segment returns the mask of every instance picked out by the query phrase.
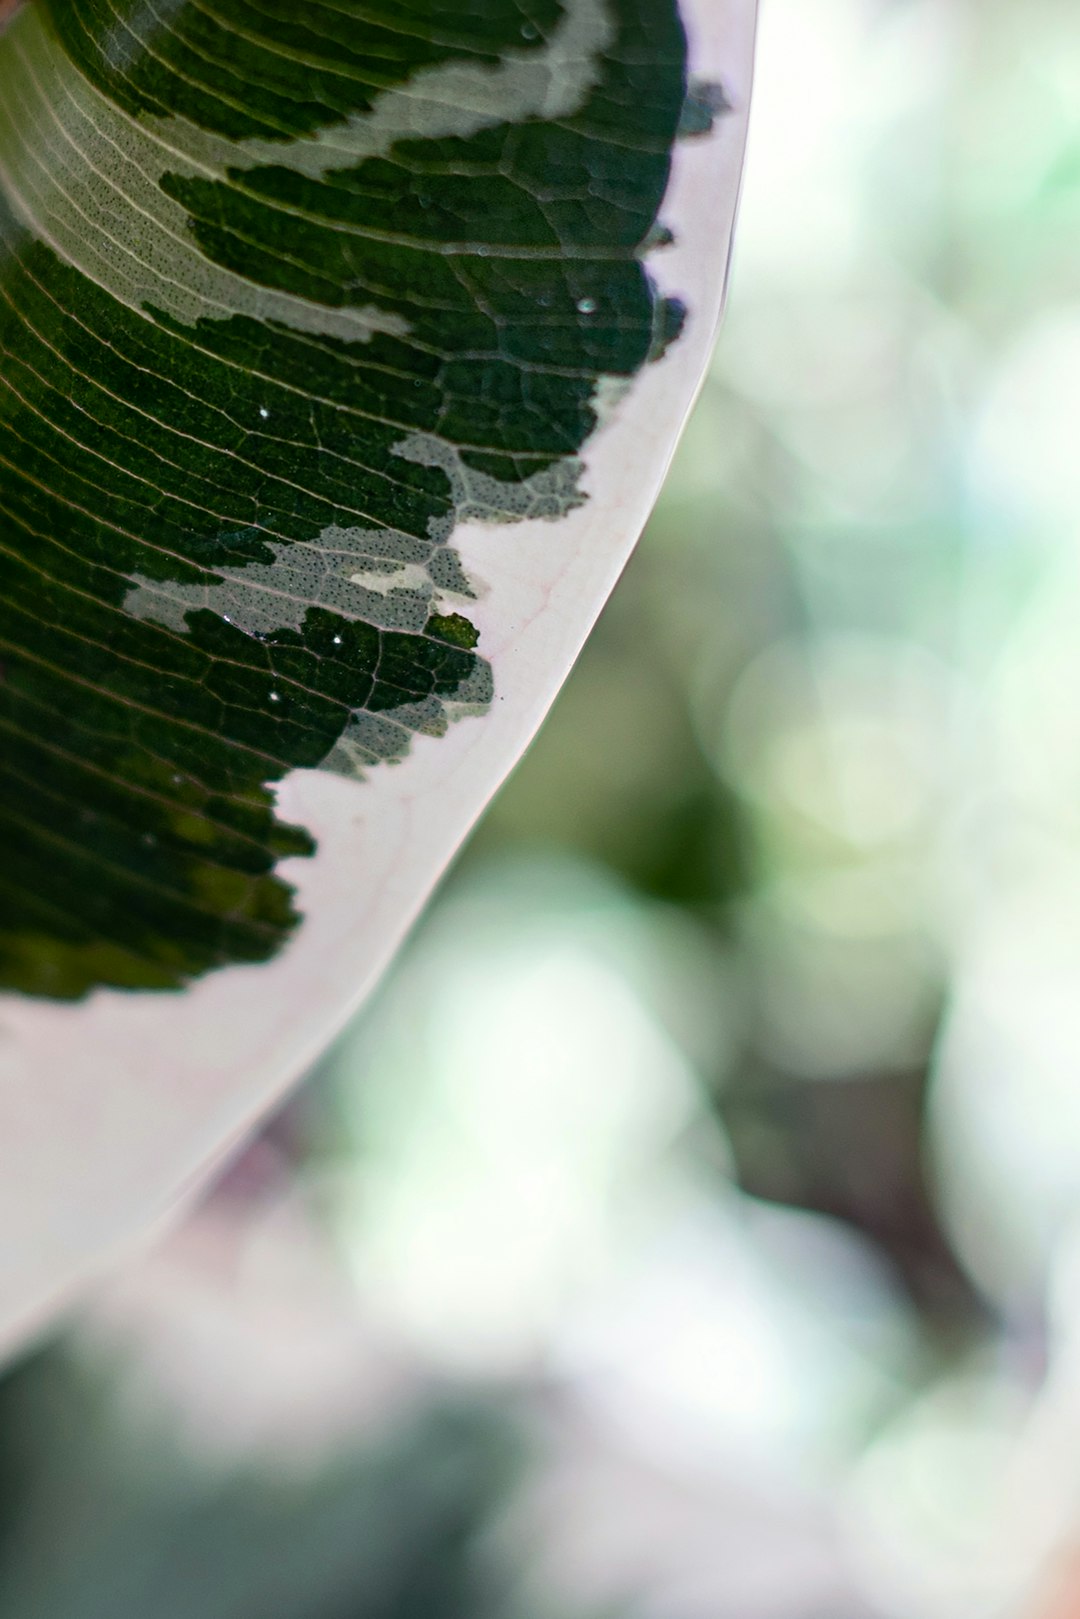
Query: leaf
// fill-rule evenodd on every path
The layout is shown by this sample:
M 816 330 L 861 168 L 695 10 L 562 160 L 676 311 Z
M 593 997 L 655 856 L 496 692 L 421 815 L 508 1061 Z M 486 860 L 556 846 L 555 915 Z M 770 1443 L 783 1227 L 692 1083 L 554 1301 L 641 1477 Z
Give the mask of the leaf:
M 0 1321 L 18 1328 L 106 1250 L 174 1201 L 291 1082 L 369 989 L 465 833 L 534 732 L 606 597 L 654 499 L 707 356 L 719 311 L 745 129 L 753 0 L 307 0 L 31 0 L 0 36 L 0 1121 L 5 1143 Z

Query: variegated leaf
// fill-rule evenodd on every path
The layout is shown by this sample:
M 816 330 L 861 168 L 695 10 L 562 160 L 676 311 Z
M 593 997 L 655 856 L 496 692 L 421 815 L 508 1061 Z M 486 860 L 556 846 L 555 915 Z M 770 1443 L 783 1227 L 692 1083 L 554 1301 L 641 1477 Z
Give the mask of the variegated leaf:
M 720 308 L 747 113 L 754 0 L 30 0 L 0 36 L 0 1120 L 5 1157 L 0 1188 L 0 1326 L 17 1335 L 112 1247 L 170 1205 L 272 1102 L 357 1004 L 552 700 L 647 516 L 708 355 Z

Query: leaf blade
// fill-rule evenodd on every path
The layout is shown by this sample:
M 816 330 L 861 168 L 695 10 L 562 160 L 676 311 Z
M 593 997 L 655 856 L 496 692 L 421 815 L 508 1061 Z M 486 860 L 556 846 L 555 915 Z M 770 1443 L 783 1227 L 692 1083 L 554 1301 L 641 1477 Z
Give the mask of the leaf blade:
M 540 360 L 533 360 L 529 384 L 551 399 L 548 373 L 573 403 L 558 414 L 539 409 L 540 438 L 508 433 L 509 407 L 491 369 L 471 411 L 460 381 L 438 426 L 452 420 L 465 448 L 427 426 L 394 420 L 394 478 L 419 502 L 412 531 L 383 519 L 375 534 L 395 532 L 412 538 L 414 549 L 405 556 L 380 552 L 364 522 L 323 523 L 321 541 L 348 565 L 367 568 L 361 584 L 336 585 L 335 607 L 343 596 L 357 606 L 349 591 L 364 592 L 362 612 L 345 616 L 319 601 L 305 600 L 289 570 L 296 550 L 307 544 L 287 524 L 289 480 L 278 451 L 256 468 L 283 527 L 268 540 L 266 527 L 229 529 L 230 546 L 213 551 L 213 582 L 204 581 L 206 556 L 191 552 L 205 534 L 176 522 L 189 552 L 180 559 L 189 571 L 178 579 L 144 546 L 139 559 L 150 566 L 127 569 L 117 635 L 154 625 L 156 647 L 167 645 L 169 693 L 178 681 L 177 709 L 191 715 L 189 687 L 197 678 L 217 680 L 214 701 L 228 702 L 235 637 L 271 636 L 276 662 L 261 683 L 252 735 L 230 736 L 222 773 L 238 776 L 233 750 L 237 744 L 248 767 L 232 794 L 209 795 L 179 812 L 194 812 L 189 833 L 213 816 L 225 817 L 235 870 L 255 880 L 256 899 L 246 921 L 267 921 L 290 939 L 265 963 L 179 975 L 189 981 L 180 994 L 122 995 L 105 988 L 71 1004 L 5 999 L 0 1063 L 8 1062 L 0 1109 L 8 1140 L 18 1143 L 32 1192 L 12 1185 L 7 1196 L 14 1226 L 26 1233 L 0 1282 L 0 1304 L 36 1308 L 140 1219 L 173 1201 L 200 1164 L 251 1123 L 345 1017 L 385 963 L 467 829 L 534 732 L 629 553 L 661 481 L 679 428 L 698 383 L 717 321 L 733 217 L 749 86 L 752 8 L 748 5 L 683 7 L 690 28 L 693 71 L 722 81 L 736 111 L 707 136 L 679 146 L 671 186 L 666 183 L 676 119 L 662 157 L 661 183 L 627 243 L 610 227 L 601 245 L 609 254 L 588 259 L 590 280 L 573 259 L 557 314 L 573 307 L 568 336 L 584 346 L 589 365 L 570 366 L 566 332 L 551 320 L 542 323 Z M 312 657 L 333 662 L 334 636 L 358 632 L 379 609 L 378 568 L 428 566 L 437 547 L 422 548 L 450 488 L 459 571 L 445 574 L 451 590 L 463 580 L 469 593 L 444 614 L 439 593 L 405 604 L 413 614 L 412 628 L 380 626 L 378 660 L 391 659 L 395 634 L 426 640 L 457 672 L 444 694 L 452 705 L 478 667 L 494 670 L 493 700 L 482 718 L 462 718 L 438 736 L 443 718 L 423 707 L 433 690 L 411 692 L 409 758 L 392 769 L 382 765 L 360 784 L 315 768 L 341 741 L 305 708 L 301 758 L 282 759 L 258 744 L 271 723 L 275 739 L 290 717 L 280 708 L 284 691 L 310 689 Z M 179 330 L 196 334 L 186 349 L 204 358 L 160 368 L 160 396 L 141 414 L 142 447 L 150 458 L 168 451 L 187 478 L 194 470 L 179 458 L 176 443 L 156 440 L 152 420 L 202 423 L 191 367 L 210 362 L 236 369 L 254 341 L 247 330 L 224 334 L 225 323 L 198 311 L 154 307 L 132 315 L 142 326 L 124 363 L 135 368 Z M 507 259 L 474 242 L 465 258 L 468 281 L 503 299 L 501 307 L 535 313 L 535 284 L 526 279 L 527 298 L 506 274 Z M 339 334 L 288 327 L 271 303 L 277 361 L 295 392 L 297 365 L 310 364 L 312 348 L 341 342 Z M 235 107 L 220 108 L 213 140 L 229 143 L 242 179 L 273 138 L 264 128 L 237 133 Z M 625 149 L 612 140 L 612 106 L 590 111 L 583 137 L 616 150 L 596 171 L 623 199 L 641 180 L 618 180 L 619 164 L 626 165 Z M 686 307 L 686 332 L 668 345 L 662 363 L 646 364 L 654 346 L 657 310 L 672 308 L 647 282 L 655 261 L 669 296 Z M 215 408 L 245 453 L 268 419 L 260 411 L 280 411 L 277 395 L 246 397 L 247 417 Z M 631 319 L 604 329 L 613 261 L 631 270 Z M 385 725 L 410 702 L 365 708 L 368 726 L 357 746 L 369 753 L 387 745 Z M 425 155 L 445 180 L 463 166 L 461 143 L 477 136 L 437 136 L 447 153 Z M 610 396 L 634 377 L 633 387 L 594 431 L 587 419 L 603 376 Z M 252 498 L 236 459 L 234 488 L 214 472 L 215 498 L 228 506 L 214 521 L 236 521 L 229 497 Z M 498 501 L 520 501 L 524 489 L 534 511 L 501 529 L 490 522 Z M 327 473 L 333 492 L 307 523 L 343 499 L 342 474 L 330 445 Z M 674 230 L 675 244 L 656 256 L 644 249 L 655 240 L 658 218 Z M 282 602 L 276 602 L 277 624 L 258 616 L 275 587 L 294 616 L 282 625 Z M 204 228 L 213 212 L 205 193 L 182 190 Z M 325 413 L 315 421 L 316 464 L 335 418 Z M 229 936 L 233 961 L 258 948 L 241 931 Z M 390 182 L 382 169 L 365 177 L 378 202 Z M 170 848 L 136 874 L 157 882 Z M 402 340 L 392 331 L 363 338 L 364 350 Z M 232 706 L 240 708 L 253 691 L 250 672 Z M 124 478 L 113 494 L 137 502 L 136 490 Z M 116 648 L 105 636 L 95 657 L 107 663 Z M 524 411 L 533 398 L 511 391 L 508 402 Z M 131 712 L 139 712 L 142 691 L 123 694 Z M 144 796 L 165 785 L 152 778 L 138 782 Z M 355 365 L 333 387 L 355 387 Z M 288 296 L 309 297 L 313 287 L 295 283 Z M 251 842 L 261 851 L 262 867 L 251 871 Z M 56 1187 L 64 1187 L 63 1219 L 57 1222 Z M 229 254 L 213 235 L 207 240 L 219 259 Z M 578 15 L 594 19 L 605 7 L 583 6 Z M 417 285 L 443 287 L 425 271 Z M 167 566 L 180 573 L 175 542 Z M 506 223 L 496 209 L 490 236 Z M 280 184 L 263 173 L 263 192 Z M 134 423 L 124 443 L 139 445 Z M 243 312 L 228 317 L 234 326 L 249 319 Z

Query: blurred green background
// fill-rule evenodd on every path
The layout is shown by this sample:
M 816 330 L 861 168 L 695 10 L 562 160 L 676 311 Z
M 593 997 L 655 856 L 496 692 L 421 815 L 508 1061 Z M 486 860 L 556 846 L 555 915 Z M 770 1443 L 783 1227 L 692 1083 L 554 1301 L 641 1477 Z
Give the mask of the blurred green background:
M 727 328 L 656 517 L 544 731 L 473 839 L 376 1001 L 186 1227 L 108 1286 L 70 1330 L 0 1384 L 0 1613 L 18 1619 L 1075 1619 L 1080 1613 L 1080 572 L 1080 299 L 1080 30 L 1063 0 L 764 0 L 757 94 Z

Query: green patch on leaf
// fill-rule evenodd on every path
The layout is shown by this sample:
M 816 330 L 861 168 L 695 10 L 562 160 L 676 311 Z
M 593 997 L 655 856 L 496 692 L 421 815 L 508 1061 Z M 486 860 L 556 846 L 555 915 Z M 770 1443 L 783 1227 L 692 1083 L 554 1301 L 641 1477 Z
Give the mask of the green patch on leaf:
M 0 988 L 71 999 L 99 986 L 169 990 L 219 966 L 271 959 L 299 920 L 278 862 L 314 851 L 310 834 L 276 819 L 272 786 L 299 766 L 363 775 L 491 702 L 494 685 L 467 611 L 473 591 L 452 543 L 460 521 L 557 520 L 579 502 L 580 453 L 597 425 L 599 406 L 679 334 L 681 309 L 659 297 L 646 268 L 686 97 L 685 42 L 675 0 L 333 0 L 216 1 L 35 0 L 0 38 L 0 896 Z

